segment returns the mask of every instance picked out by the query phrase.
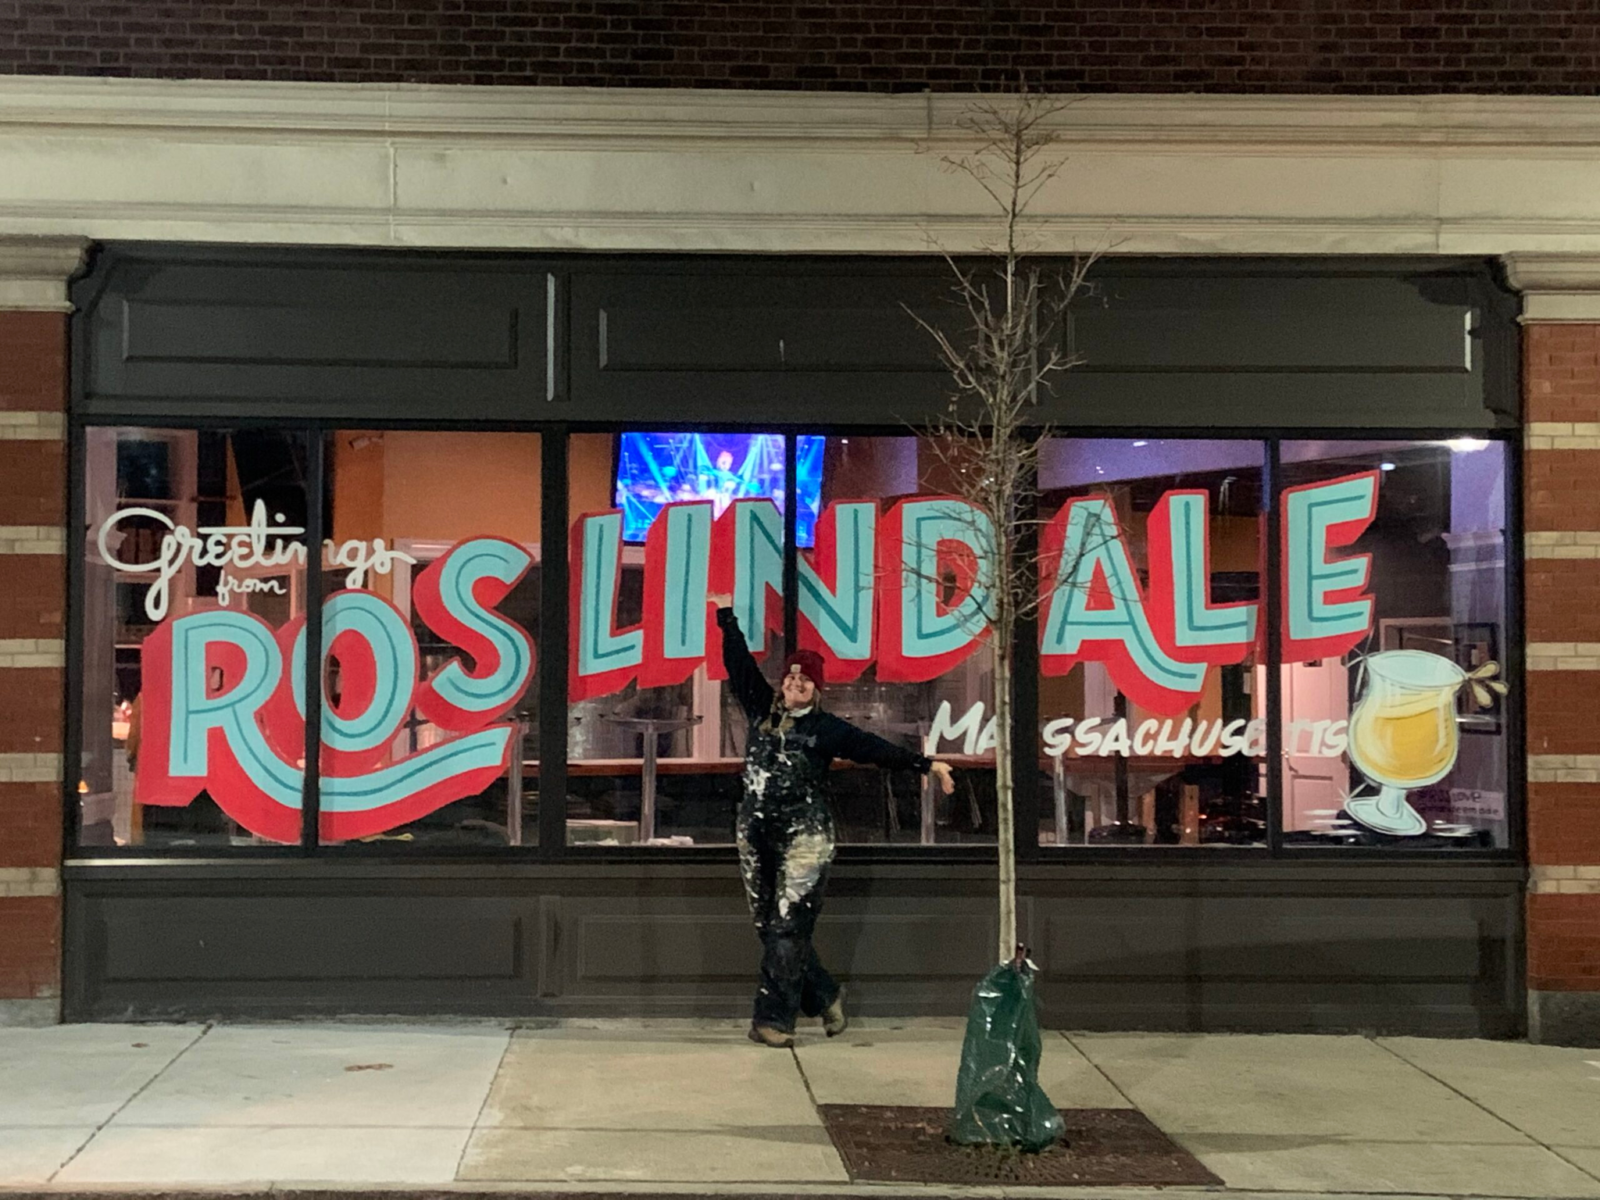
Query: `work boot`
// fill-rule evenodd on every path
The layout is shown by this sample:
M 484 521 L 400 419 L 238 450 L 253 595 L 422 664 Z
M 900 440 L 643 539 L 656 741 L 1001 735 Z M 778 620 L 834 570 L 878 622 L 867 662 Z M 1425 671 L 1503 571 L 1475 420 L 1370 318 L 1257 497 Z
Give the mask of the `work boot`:
M 772 1048 L 791 1048 L 794 1043 L 793 1034 L 770 1027 L 758 1024 L 752 1024 L 747 1035 L 752 1042 Z
M 844 991 L 841 987 L 833 1002 L 822 1013 L 823 1028 L 827 1036 L 831 1038 L 843 1033 L 848 1026 L 848 1019 L 845 1013 L 844 1004 Z

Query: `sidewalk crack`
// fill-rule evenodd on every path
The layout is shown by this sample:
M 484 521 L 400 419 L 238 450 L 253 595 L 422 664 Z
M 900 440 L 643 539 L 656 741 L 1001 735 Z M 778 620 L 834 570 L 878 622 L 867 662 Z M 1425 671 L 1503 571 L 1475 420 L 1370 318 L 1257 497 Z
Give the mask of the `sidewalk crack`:
M 1600 1182 L 1600 1175 L 1587 1169 L 1564 1154 L 1557 1148 L 1545 1142 L 1479 1102 L 1469 1095 L 1385 1043 L 1375 1036 L 1369 1035 L 1367 1039 L 1374 1045 L 1465 1100 L 1472 1105 L 1575 1169 L 1585 1176 Z
M 516 1034 L 515 1026 L 506 1028 L 506 1041 L 493 1073 L 477 1114 L 472 1124 L 468 1129 L 453 1177 L 454 1182 L 461 1183 L 461 1172 L 464 1166 L 466 1154 L 487 1110 L 488 1102 L 500 1077 Z
M 814 1115 L 827 1138 L 829 1148 L 835 1154 L 835 1158 L 846 1181 L 845 1186 L 850 1186 L 857 1183 L 851 1173 L 839 1146 L 835 1143 L 832 1131 L 820 1111 L 820 1106 L 813 1087 L 799 1055 L 797 1045 L 790 1045 L 790 1054 L 812 1106 Z M 840 1184 L 834 1183 L 829 1186 L 837 1188 Z
M 1092 1059 L 1084 1048 L 1074 1041 L 1070 1034 L 1065 1031 L 1056 1031 L 1060 1037 L 1068 1043 L 1107 1083 L 1119 1095 L 1137 1112 L 1143 1111 L 1132 1099 L 1125 1090 L 1120 1087 L 1099 1064 Z
M 820 1107 L 813 1088 L 799 1055 L 797 1046 L 790 1046 L 790 1053 L 814 1110 L 821 1121 Z
M 48 1177 L 47 1184 L 53 1184 L 57 1178 L 88 1146 L 102 1131 L 158 1080 L 164 1076 L 177 1062 L 210 1033 L 215 1023 L 207 1022 L 192 1040 L 186 1044 L 143 1084 L 124 1100 L 107 1118 L 94 1128 L 88 1136 Z

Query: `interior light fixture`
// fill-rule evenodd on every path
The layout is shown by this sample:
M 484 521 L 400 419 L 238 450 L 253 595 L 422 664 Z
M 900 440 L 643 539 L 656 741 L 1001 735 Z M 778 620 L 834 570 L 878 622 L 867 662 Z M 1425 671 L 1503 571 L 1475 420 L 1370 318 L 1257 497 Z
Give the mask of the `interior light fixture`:
M 1458 453 L 1476 452 L 1487 448 L 1491 443 L 1486 439 L 1467 437 L 1448 438 L 1447 444 L 1453 452 Z
M 1380 470 L 1386 472 L 1394 470 L 1396 465 L 1395 463 L 1388 461 L 1380 462 Z

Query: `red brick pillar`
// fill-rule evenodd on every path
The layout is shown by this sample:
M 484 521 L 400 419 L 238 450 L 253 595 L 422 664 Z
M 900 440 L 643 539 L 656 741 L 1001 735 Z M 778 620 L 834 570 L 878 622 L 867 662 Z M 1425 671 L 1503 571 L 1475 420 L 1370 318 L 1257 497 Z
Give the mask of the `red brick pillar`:
M 1585 256 L 1517 255 L 1510 262 L 1512 282 L 1524 292 L 1524 441 L 1527 770 L 1529 877 L 1527 902 L 1529 1035 L 1532 1041 L 1600 1046 L 1600 259 Z
M 87 244 L 79 238 L 0 238 L 0 900 L 0 1025 L 50 1023 L 59 1019 L 61 964 L 60 870 L 63 818 L 62 751 L 64 690 L 67 352 L 67 281 L 81 266 Z

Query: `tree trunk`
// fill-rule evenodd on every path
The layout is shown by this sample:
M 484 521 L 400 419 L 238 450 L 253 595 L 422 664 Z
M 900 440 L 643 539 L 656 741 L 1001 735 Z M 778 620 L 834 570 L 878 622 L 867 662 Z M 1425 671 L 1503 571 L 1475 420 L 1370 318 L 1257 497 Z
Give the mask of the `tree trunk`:
M 998 630 L 995 639 L 994 687 L 993 691 L 996 738 L 995 753 L 999 894 L 998 961 L 1005 962 L 1013 957 L 1017 943 L 1015 849 L 1013 785 L 1012 686 L 1013 654 L 1010 637 Z

